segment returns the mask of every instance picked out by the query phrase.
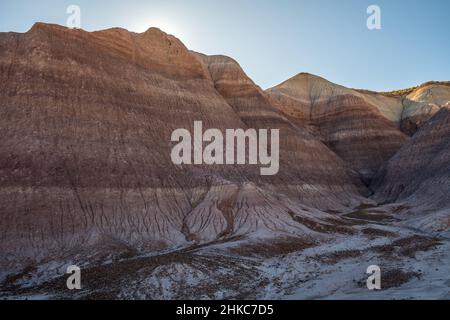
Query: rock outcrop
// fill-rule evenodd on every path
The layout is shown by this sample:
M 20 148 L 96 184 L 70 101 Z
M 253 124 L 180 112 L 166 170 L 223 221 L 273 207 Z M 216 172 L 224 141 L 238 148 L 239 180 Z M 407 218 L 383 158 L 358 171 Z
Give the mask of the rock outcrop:
M 442 108 L 450 108 L 450 83 L 444 82 L 439 83 L 431 83 L 420 86 L 407 95 L 402 98 L 403 109 L 400 121 L 402 131 L 410 135 L 415 134 L 419 128 L 420 128 Z

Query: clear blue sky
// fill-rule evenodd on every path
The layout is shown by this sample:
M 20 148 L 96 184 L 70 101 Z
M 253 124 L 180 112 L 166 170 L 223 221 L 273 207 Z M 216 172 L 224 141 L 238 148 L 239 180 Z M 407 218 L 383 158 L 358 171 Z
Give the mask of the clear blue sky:
M 0 0 L 0 31 L 25 32 L 37 21 L 50 22 L 65 25 L 67 19 L 66 8 L 71 4 L 79 5 L 82 13 L 82 28 L 86 30 L 96 30 L 117 26 L 140 32 L 151 26 L 156 26 L 178 37 L 191 49 L 208 54 L 224 54 L 235 58 L 256 83 L 265 88 L 275 85 L 300 72 L 308 72 L 322 76 L 332 81 L 346 86 L 376 90 L 389 90 L 413 86 L 429 80 L 450 80 L 450 0 L 251 0 L 134 0 L 118 1 L 86 0 Z M 366 28 L 367 15 L 366 10 L 371 3 L 380 6 L 382 15 L 382 30 L 371 31 Z

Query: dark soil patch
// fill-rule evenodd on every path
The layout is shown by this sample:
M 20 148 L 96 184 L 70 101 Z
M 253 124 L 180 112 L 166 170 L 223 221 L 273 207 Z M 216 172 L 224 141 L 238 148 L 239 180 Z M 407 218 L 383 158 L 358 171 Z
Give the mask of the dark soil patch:
M 334 264 L 343 260 L 354 258 L 358 257 L 362 255 L 362 252 L 359 250 L 341 250 L 343 251 L 338 251 L 321 255 L 320 256 L 316 256 L 315 259 L 321 262 L 328 264 Z
M 343 216 L 338 217 L 340 218 L 329 218 L 325 219 L 326 221 L 331 223 L 338 224 L 351 227 L 361 225 L 366 225 L 370 223 L 370 222 L 362 220 L 354 219 L 347 218 Z
M 34 264 L 30 264 L 24 268 L 20 273 L 12 275 L 7 276 L 6 278 L 1 285 L 2 290 L 9 291 L 13 291 L 20 287 L 15 283 L 19 280 L 26 279 L 26 278 L 31 276 L 37 269 L 35 265 Z
M 397 207 L 392 210 L 393 213 L 396 214 L 401 212 L 407 210 L 411 209 L 411 207 L 406 205 L 401 205 Z
M 383 213 L 375 212 L 370 212 L 363 210 L 360 210 L 344 215 L 344 217 L 355 219 L 370 221 L 377 222 L 391 222 L 396 220 L 396 219 L 389 215 Z
M 406 272 L 402 270 L 398 269 L 393 269 L 385 271 L 386 272 L 381 271 L 381 290 L 386 290 L 392 288 L 396 288 L 401 286 L 404 284 L 410 282 L 414 278 L 420 279 L 421 274 L 417 272 Z M 367 284 L 367 279 L 363 277 L 358 283 L 359 287 L 366 288 Z
M 232 253 L 240 256 L 249 257 L 259 257 L 268 258 L 285 255 L 293 252 L 302 251 L 308 248 L 313 247 L 316 245 L 315 243 L 298 238 L 294 237 L 285 237 L 287 238 L 278 239 L 264 242 L 260 242 L 241 245 L 237 247 L 227 249 Z
M 395 270 L 390 270 L 381 274 L 381 285 L 382 289 L 396 288 L 410 281 L 415 277 L 419 279 L 420 277 L 420 273 L 414 272 L 407 272 L 397 269 Z
M 334 220 L 330 221 L 329 220 L 330 224 L 325 223 L 321 223 L 304 217 L 298 216 L 293 213 L 290 213 L 293 220 L 302 225 L 303 225 L 312 230 L 320 233 L 324 233 L 329 234 L 327 233 L 349 234 L 347 235 L 355 234 L 354 230 L 340 223 L 339 219 Z
M 415 257 L 416 253 L 423 251 L 427 251 L 438 246 L 442 244 L 438 239 L 434 238 L 417 235 L 413 236 L 396 240 L 390 244 L 386 245 L 379 246 L 373 247 L 374 250 L 385 255 L 389 255 L 391 256 L 395 254 L 403 256 L 411 257 L 411 258 Z
M 373 239 L 373 238 L 384 237 L 396 237 L 398 236 L 396 233 L 388 231 L 378 229 L 374 228 L 366 228 L 360 231 L 365 235 L 368 236 Z
M 342 212 L 330 209 L 329 209 L 325 211 L 328 213 L 331 214 L 341 214 Z

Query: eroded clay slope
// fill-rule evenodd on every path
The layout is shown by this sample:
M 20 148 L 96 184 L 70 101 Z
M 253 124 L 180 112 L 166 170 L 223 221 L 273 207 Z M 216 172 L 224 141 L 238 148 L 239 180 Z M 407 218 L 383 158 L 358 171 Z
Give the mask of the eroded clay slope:
M 447 208 L 447 218 L 450 204 L 450 110 L 443 108 L 417 132 L 413 137 L 387 164 L 378 174 L 372 186 L 376 190 L 375 199 L 380 202 L 405 202 L 409 205 L 403 209 L 417 208 L 423 215 L 427 212 Z
M 216 89 L 233 108 L 242 121 L 250 128 L 265 129 L 263 128 L 279 129 L 281 138 L 280 143 L 281 170 L 270 182 L 280 188 L 293 188 L 293 194 L 300 196 L 303 203 L 318 208 L 325 209 L 329 204 L 334 203 L 335 209 L 341 206 L 342 202 L 337 199 L 348 201 L 353 201 L 349 198 L 355 194 L 355 185 L 364 195 L 367 191 L 358 179 L 356 174 L 349 169 L 344 162 L 315 137 L 302 125 L 291 121 L 273 105 L 267 96 L 245 73 L 236 61 L 228 57 L 222 56 L 208 56 L 196 54 L 205 64 L 210 73 Z M 325 196 L 333 188 L 333 196 L 328 198 L 322 205 L 318 202 L 316 196 L 310 197 L 310 190 L 323 191 Z M 339 198 L 334 198 L 335 194 Z
M 27 34 L 2 34 L 0 39 L 2 88 L 0 127 L 1 133 L 0 146 L 2 235 L 5 239 L 3 251 L 27 255 L 32 251 L 58 250 L 62 247 L 86 246 L 93 243 L 116 242 L 119 246 L 133 244 L 153 249 L 185 242 L 185 216 L 208 189 L 207 178 L 193 178 L 184 170 L 170 165 L 170 138 L 173 130 L 182 127 L 190 128 L 194 120 L 200 119 L 211 126 L 224 127 L 234 126 L 241 122 L 233 111 L 209 84 L 201 65 L 178 40 L 153 28 L 142 34 L 134 34 L 122 29 L 114 29 L 92 33 L 37 23 Z
M 63 255 L 102 253 L 106 255 L 169 248 L 195 241 L 209 241 L 251 233 L 266 234 L 282 233 L 319 240 L 320 234 L 298 222 L 300 217 L 326 221 L 332 216 L 319 212 L 313 217 L 307 205 L 323 209 L 332 208 L 339 210 L 360 203 L 362 199 L 343 163 L 315 138 L 293 127 L 262 98 L 262 93 L 244 85 L 242 89 L 243 99 L 236 100 L 216 90 L 209 69 L 178 40 L 156 29 L 137 35 L 122 29 L 113 29 L 92 33 L 38 23 L 26 34 L 9 33 L 0 35 L 0 207 L 1 221 L 0 225 L 2 261 L 14 261 L 21 258 Z M 229 129 L 246 128 L 250 125 L 279 125 L 287 130 L 286 137 L 280 136 L 285 153 L 293 153 L 283 157 L 280 177 L 261 177 L 256 166 L 174 166 L 170 157 L 172 145 L 170 140 L 173 129 L 184 128 L 193 131 L 193 121 L 202 121 L 205 128 Z
M 362 93 L 331 83 L 319 77 L 303 73 L 267 91 L 271 99 L 276 106 L 295 121 L 313 126 L 324 142 L 354 169 L 361 175 L 362 180 L 368 183 L 379 168 L 386 161 L 408 140 L 407 136 L 398 130 L 395 122 L 401 111 L 401 107 L 394 102 L 373 95 L 368 98 Z M 392 102 L 392 106 L 387 102 Z M 387 116 L 383 116 L 383 111 Z

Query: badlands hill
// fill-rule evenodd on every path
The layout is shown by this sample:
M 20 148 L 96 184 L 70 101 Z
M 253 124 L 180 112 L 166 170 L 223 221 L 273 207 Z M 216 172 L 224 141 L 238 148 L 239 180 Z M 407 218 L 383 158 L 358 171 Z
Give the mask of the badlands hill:
M 392 157 L 403 144 L 425 123 L 442 108 L 449 108 L 450 94 L 450 87 L 449 82 L 430 82 L 409 90 L 402 90 L 391 93 L 380 93 L 363 90 L 350 89 L 330 82 L 320 77 L 305 73 L 301 73 L 296 76 L 267 91 L 271 100 L 279 109 L 293 120 L 311 126 L 326 144 L 361 174 L 362 179 L 368 183 L 383 163 Z
M 361 237 L 366 241 L 375 235 L 389 239 L 411 235 L 411 229 L 386 230 L 388 222 L 396 221 L 395 213 L 417 213 L 426 208 L 428 223 L 438 211 L 440 221 L 445 221 L 450 203 L 448 126 L 449 86 L 444 83 L 432 83 L 398 95 L 371 92 L 346 88 L 309 74 L 300 74 L 274 88 L 263 91 L 245 73 L 236 61 L 226 56 L 208 56 L 190 51 L 176 38 L 154 28 L 140 34 L 117 28 L 94 32 L 67 29 L 61 26 L 37 23 L 26 33 L 0 33 L 0 261 L 2 286 L 13 291 L 21 277 L 37 276 L 33 270 L 55 271 L 49 264 L 76 260 L 93 268 L 86 278 L 103 283 L 96 265 L 100 263 L 183 249 L 183 253 L 156 258 L 154 279 L 162 279 L 169 274 L 195 274 L 208 267 L 211 280 L 216 269 L 228 268 L 226 279 L 217 273 L 217 282 L 236 286 L 230 292 L 242 290 L 243 280 L 256 283 L 258 273 L 249 274 L 250 262 L 239 258 L 248 254 L 272 256 L 322 245 L 324 250 L 333 240 L 346 241 L 350 236 Z M 174 165 L 171 159 L 171 133 L 182 127 L 192 132 L 194 121 L 202 121 L 204 129 L 280 129 L 280 172 L 274 176 L 260 176 L 259 167 L 247 165 Z M 189 250 L 230 243 L 235 247 L 222 258 L 191 257 Z M 130 269 L 137 271 L 150 262 L 145 260 L 113 264 L 115 274 L 129 275 Z M 383 214 L 369 215 L 363 210 L 380 205 Z M 153 291 L 144 288 L 146 298 Z M 358 245 L 359 241 L 352 237 L 351 244 Z M 167 297 L 162 293 L 153 297 Z
M 450 81 L 430 81 L 416 87 L 389 92 L 376 92 L 368 90 L 346 88 L 328 81 L 320 77 L 306 73 L 301 73 L 296 76 L 267 91 L 276 101 L 281 100 L 285 102 L 280 107 L 286 108 L 287 113 L 292 112 L 297 113 L 296 117 L 302 118 L 309 114 L 308 108 L 299 114 L 300 110 L 313 101 L 319 99 L 328 99 L 332 96 L 349 95 L 358 97 L 364 100 L 369 104 L 376 107 L 383 117 L 392 122 L 407 134 L 412 135 L 415 133 L 422 123 L 429 119 L 442 108 L 449 108 L 446 105 L 450 99 Z M 293 103 L 294 109 L 289 111 L 289 101 Z M 414 114 L 418 115 L 423 114 L 423 119 L 414 118 Z M 414 127 L 408 127 L 409 124 Z M 294 100 L 298 100 L 297 104 Z
M 357 92 L 329 82 L 319 77 L 308 74 L 301 74 L 267 91 L 273 102 L 286 114 L 290 115 L 292 120 L 312 126 L 316 130 L 317 134 L 326 145 L 348 163 L 356 171 L 361 175 L 362 180 L 369 184 L 371 179 L 383 163 L 393 156 L 398 149 L 408 140 L 407 136 L 401 132 L 395 124 L 384 116 L 382 111 L 394 107 L 386 103 L 379 97 L 373 97 L 369 100 Z
M 346 163 L 303 127 L 292 123 L 273 106 L 266 97 L 231 59 L 199 56 L 190 52 L 179 40 L 155 28 L 139 35 L 119 28 L 90 33 L 80 30 L 71 30 L 55 25 L 37 24 L 26 34 L 9 33 L 0 35 L 0 72 L 2 80 L 0 119 L 0 168 L 1 250 L 3 257 L 26 258 L 76 250 L 96 252 L 112 246 L 122 250 L 157 250 L 197 242 L 209 241 L 257 232 L 282 233 L 307 237 L 312 233 L 296 216 L 310 216 L 309 208 L 340 211 L 366 201 L 367 190 Z M 268 126 L 281 129 L 281 168 L 279 176 L 262 177 L 254 166 L 177 166 L 172 163 L 170 138 L 173 130 L 180 128 L 192 130 L 193 122 L 202 120 L 205 128 L 232 129 Z
M 450 187 L 450 168 L 449 164 L 450 154 L 450 109 L 443 108 L 415 134 L 379 172 L 372 187 L 377 190 L 375 199 L 387 202 L 402 202 L 409 203 L 409 207 L 424 214 L 448 207 L 450 198 L 448 191 Z

